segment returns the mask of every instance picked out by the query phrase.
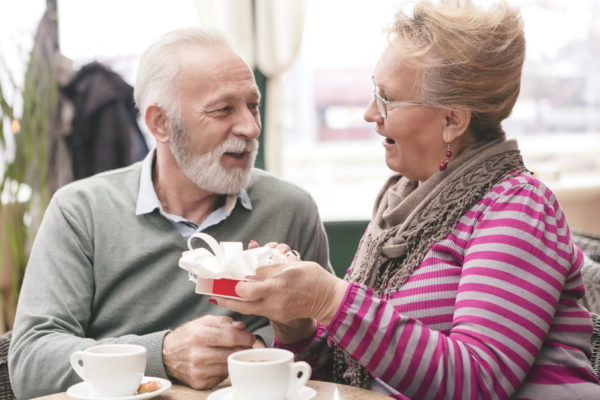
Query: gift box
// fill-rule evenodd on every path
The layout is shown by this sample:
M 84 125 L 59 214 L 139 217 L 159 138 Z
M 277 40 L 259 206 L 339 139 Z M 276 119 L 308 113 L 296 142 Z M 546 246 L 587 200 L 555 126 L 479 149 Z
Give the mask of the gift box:
M 188 250 L 184 251 L 179 261 L 179 267 L 187 271 L 189 279 L 196 283 L 195 292 L 199 294 L 231 298 L 242 300 L 235 292 L 235 286 L 240 281 L 247 281 L 249 277 L 255 275 L 257 269 L 263 266 L 284 261 L 286 257 L 275 249 L 268 247 L 261 247 L 253 249 L 243 250 L 242 242 L 223 242 L 219 243 L 211 236 L 205 233 L 196 233 L 188 239 Z M 201 239 L 207 244 L 211 251 L 205 248 L 193 248 L 192 243 L 193 238 Z
M 218 279 L 209 279 L 197 278 L 195 293 L 200 294 L 215 296 L 220 297 L 231 298 L 239 300 L 244 300 L 236 294 L 235 289 L 236 284 L 241 281 L 248 281 L 246 280 L 242 280 L 222 278 Z

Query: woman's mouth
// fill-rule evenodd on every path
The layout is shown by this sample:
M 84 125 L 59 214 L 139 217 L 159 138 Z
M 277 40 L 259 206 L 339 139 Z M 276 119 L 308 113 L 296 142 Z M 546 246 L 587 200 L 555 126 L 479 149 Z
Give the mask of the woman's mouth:
M 396 143 L 394 139 L 387 137 L 384 140 L 383 145 L 386 146 L 394 145 Z

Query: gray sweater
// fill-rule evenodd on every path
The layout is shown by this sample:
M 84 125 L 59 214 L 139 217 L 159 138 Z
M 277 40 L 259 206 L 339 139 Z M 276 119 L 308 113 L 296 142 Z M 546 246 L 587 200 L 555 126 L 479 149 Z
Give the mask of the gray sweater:
M 240 315 L 210 304 L 207 296 L 195 294 L 193 282 L 189 281 L 187 272 L 178 267 L 178 260 L 188 244 L 172 224 L 157 211 L 150 214 L 136 216 L 135 212 L 141 168 L 141 162 L 132 166 L 108 172 L 67 185 L 56 192 L 48 208 L 34 242 L 20 295 L 9 355 L 9 367 L 13 388 L 18 398 L 29 398 L 62 391 L 81 380 L 71 369 L 68 359 L 71 353 L 100 343 L 134 343 L 144 345 L 148 351 L 147 376 L 167 377 L 162 360 L 162 342 L 165 334 L 183 323 L 207 314 L 230 315 L 235 319 L 245 321 L 248 329 L 270 344 L 272 335 L 267 319 Z M 238 204 L 227 219 L 204 230 L 219 241 L 242 241 L 246 246 L 251 238 L 262 244 L 272 241 L 284 242 L 300 252 L 303 259 L 315 261 L 329 268 L 327 240 L 316 206 L 306 192 L 263 171 L 254 170 L 247 190 L 254 209 L 248 210 Z

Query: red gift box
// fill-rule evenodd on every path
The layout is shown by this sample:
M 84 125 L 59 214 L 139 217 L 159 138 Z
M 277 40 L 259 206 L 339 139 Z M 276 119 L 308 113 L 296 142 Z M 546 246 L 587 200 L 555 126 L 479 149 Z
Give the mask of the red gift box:
M 228 279 L 224 278 L 218 279 L 206 279 L 198 278 L 197 280 L 195 292 L 199 294 L 204 294 L 213 296 L 231 298 L 239 300 L 244 300 L 240 297 L 239 297 L 235 291 L 235 286 L 241 280 Z

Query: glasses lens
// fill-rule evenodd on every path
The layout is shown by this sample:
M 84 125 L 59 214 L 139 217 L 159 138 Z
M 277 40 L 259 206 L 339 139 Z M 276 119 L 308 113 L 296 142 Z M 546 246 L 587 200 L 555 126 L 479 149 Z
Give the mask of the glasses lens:
M 377 105 L 379 113 L 384 118 L 388 117 L 387 116 L 387 108 L 385 103 L 383 99 L 379 96 L 377 92 L 378 90 L 373 76 L 372 75 L 371 80 L 373 87 L 373 91 L 374 99 Z
M 376 95 L 375 96 L 376 101 L 378 108 L 379 112 L 385 119 L 387 116 L 387 108 L 383 100 L 380 96 Z

